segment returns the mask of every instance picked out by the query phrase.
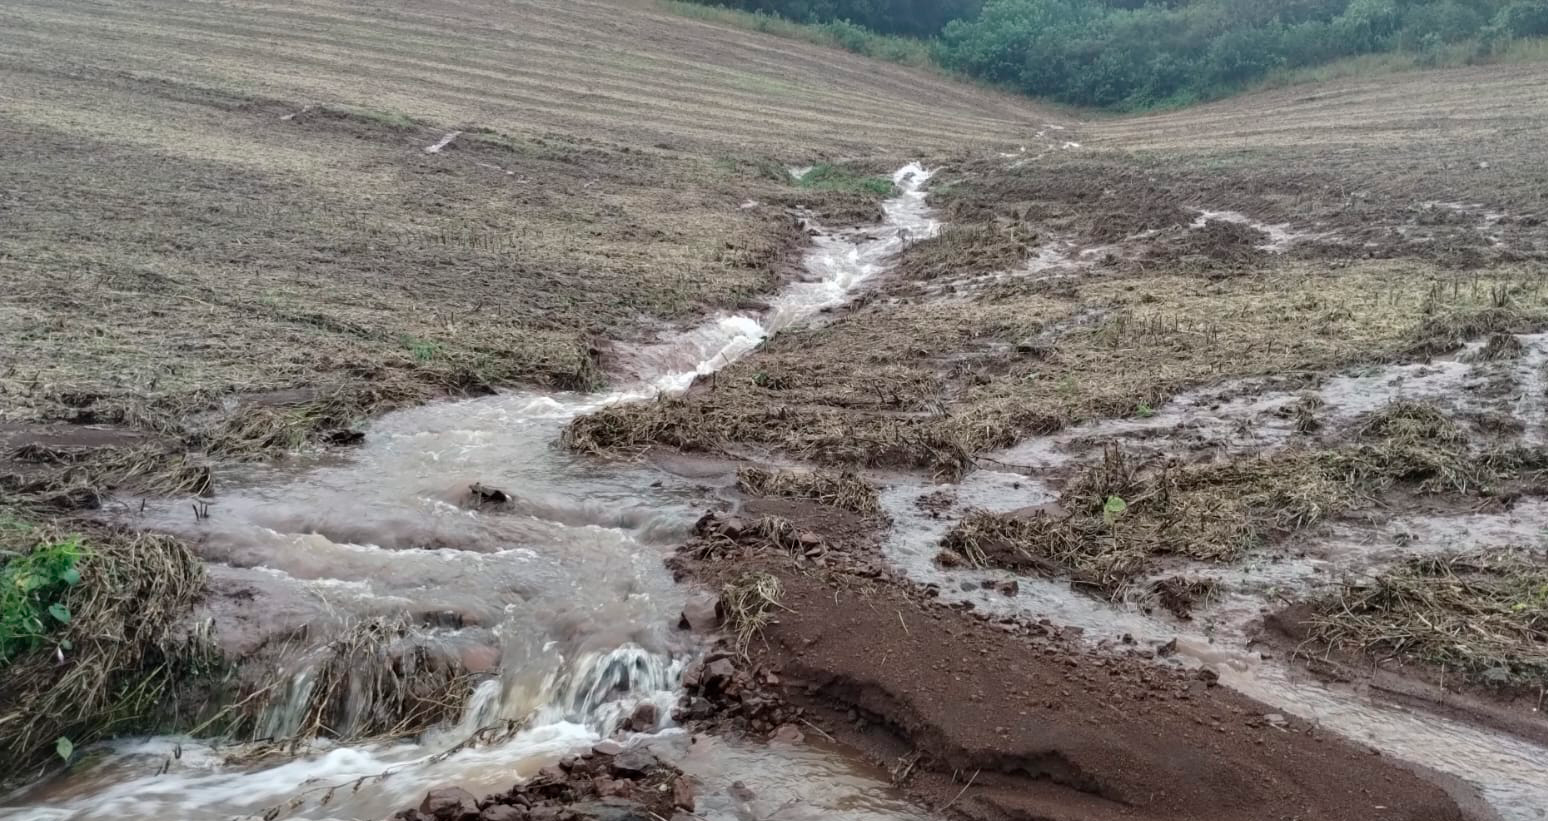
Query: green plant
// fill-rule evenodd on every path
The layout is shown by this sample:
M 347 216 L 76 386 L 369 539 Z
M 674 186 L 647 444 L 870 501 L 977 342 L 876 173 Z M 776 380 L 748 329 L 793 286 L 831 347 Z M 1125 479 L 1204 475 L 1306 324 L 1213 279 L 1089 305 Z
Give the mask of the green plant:
M 43 642 L 55 628 L 69 623 L 73 615 L 64 600 L 65 593 L 80 582 L 81 574 L 78 565 L 85 553 L 79 540 L 73 537 L 57 542 L 36 545 L 31 551 L 11 559 L 0 570 L 0 663 L 6 663 Z M 69 649 L 64 642 L 60 648 Z
M 1150 418 L 1154 416 L 1156 412 L 1150 404 L 1142 402 L 1136 406 L 1136 414 L 1142 418 Z
M 800 188 L 815 190 L 860 193 L 883 197 L 891 196 L 894 190 L 894 185 L 891 180 L 885 177 L 865 175 L 845 167 L 828 164 L 820 164 L 813 167 L 795 181 Z
M 1111 495 L 1106 500 L 1103 506 L 1103 520 L 1109 527 L 1113 526 L 1120 517 L 1127 511 L 1128 507 L 1127 503 L 1122 497 L 1115 495 Z
M 408 349 L 416 361 L 422 363 L 427 363 L 437 358 L 442 353 L 442 346 L 435 341 L 421 339 L 412 335 L 405 334 L 399 339 L 404 347 Z

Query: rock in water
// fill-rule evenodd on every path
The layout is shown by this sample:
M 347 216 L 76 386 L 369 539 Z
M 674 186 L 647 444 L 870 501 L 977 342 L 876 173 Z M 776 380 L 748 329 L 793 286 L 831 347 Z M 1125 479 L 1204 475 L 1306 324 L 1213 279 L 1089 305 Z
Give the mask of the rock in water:
M 659 710 L 655 704 L 645 701 L 637 706 L 628 720 L 627 725 L 633 732 L 646 733 L 655 732 L 659 721 Z
M 465 790 L 457 787 L 443 787 L 430 790 L 420 805 L 419 810 L 422 814 L 433 817 L 438 821 L 470 821 L 479 817 L 480 813 L 475 797 Z

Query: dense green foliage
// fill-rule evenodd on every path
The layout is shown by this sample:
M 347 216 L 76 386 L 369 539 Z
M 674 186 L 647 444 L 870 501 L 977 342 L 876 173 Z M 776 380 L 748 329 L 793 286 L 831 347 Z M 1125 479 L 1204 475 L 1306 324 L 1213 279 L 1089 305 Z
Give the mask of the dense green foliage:
M 984 0 L 697 0 L 703 3 L 777 16 L 793 21 L 807 23 L 845 22 L 876 32 L 922 37 L 934 36 L 950 21 L 976 16 Z
M 1450 45 L 1471 39 L 1482 58 L 1508 38 L 1539 35 L 1548 30 L 1548 0 L 1202 0 L 1172 4 L 1099 3 L 1094 0 L 987 0 L 979 17 L 954 21 L 945 27 L 935 53 L 943 66 L 1035 95 L 1077 104 L 1136 109 L 1215 96 L 1257 80 L 1273 70 L 1314 65 L 1342 57 L 1397 50 L 1433 54 Z
M 1130 110 L 1176 105 L 1221 96 L 1254 84 L 1273 72 L 1302 71 L 1346 58 L 1390 54 L 1406 65 L 1440 65 L 1496 59 L 1515 39 L 1548 36 L 1548 0 L 941 0 L 695 0 L 705 12 L 732 15 L 731 21 L 896 62 L 933 66 L 1036 96 L 1073 104 Z
M 63 599 L 65 591 L 81 581 L 77 565 L 84 553 L 78 540 L 69 539 L 58 542 L 38 544 L 27 552 L 0 558 L 0 650 L 0 665 L 41 644 L 56 628 L 69 622 L 71 614 Z M 17 527 L 8 520 L 2 524 L 8 528 Z

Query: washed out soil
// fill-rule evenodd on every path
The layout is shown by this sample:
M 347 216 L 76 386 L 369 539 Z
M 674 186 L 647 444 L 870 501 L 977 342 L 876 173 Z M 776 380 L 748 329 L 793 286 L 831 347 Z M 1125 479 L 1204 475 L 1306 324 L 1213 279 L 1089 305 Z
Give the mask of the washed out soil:
M 457 787 L 432 788 L 417 807 L 405 809 L 393 815 L 391 821 L 643 821 L 664 821 L 691 818 L 695 803 L 692 783 L 678 769 L 662 762 L 645 749 L 623 747 L 616 742 L 604 741 L 582 754 L 566 758 L 506 791 L 479 798 Z
M 1103 651 L 1079 647 L 1056 625 L 993 620 L 939 602 L 932 591 L 895 578 L 878 564 L 876 533 L 847 528 L 823 539 L 834 513 L 814 507 L 815 519 L 790 510 L 793 525 L 820 538 L 798 553 L 768 542 L 732 514 L 708 515 L 673 561 L 679 576 L 717 590 L 761 573 L 778 580 L 780 592 L 767 621 L 745 644 L 745 656 L 724 650 L 684 674 L 688 692 L 680 715 L 691 722 L 792 741 L 813 733 L 851 747 L 889 771 L 903 791 L 950 817 L 974 819 L 1341 819 L 1368 817 L 1435 820 L 1480 817 L 1470 793 L 1451 794 L 1422 773 L 1217 685 L 1214 673 L 1162 667 L 1147 659 L 1155 651 L 1126 644 Z M 727 633 L 739 629 L 722 599 Z

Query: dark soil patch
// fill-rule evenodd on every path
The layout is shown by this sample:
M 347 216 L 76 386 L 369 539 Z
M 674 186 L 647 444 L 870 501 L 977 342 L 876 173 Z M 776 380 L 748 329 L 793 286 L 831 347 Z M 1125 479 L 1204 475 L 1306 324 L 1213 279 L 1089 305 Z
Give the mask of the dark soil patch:
M 692 784 L 680 771 L 641 748 L 624 748 L 616 742 L 604 741 L 582 755 L 568 757 L 507 791 L 478 798 L 457 787 L 432 788 L 418 806 L 392 815 L 392 821 L 582 821 L 645 821 L 690 818 L 695 803 Z

